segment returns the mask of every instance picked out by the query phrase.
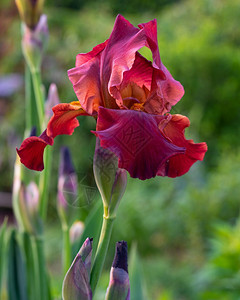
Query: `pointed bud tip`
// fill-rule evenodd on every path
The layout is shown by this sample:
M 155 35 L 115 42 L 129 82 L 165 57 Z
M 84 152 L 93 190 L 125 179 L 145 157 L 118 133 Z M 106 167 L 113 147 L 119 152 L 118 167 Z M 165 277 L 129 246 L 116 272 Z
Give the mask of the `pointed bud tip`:
M 70 151 L 68 147 L 62 147 L 61 150 L 61 155 L 60 170 L 60 174 L 68 174 L 75 173 L 75 171 L 72 160 Z
M 124 270 L 128 273 L 128 269 L 127 254 L 127 242 L 123 241 L 119 241 L 118 243 L 117 241 L 115 255 L 114 260 L 112 266 L 114 268 L 120 268 Z

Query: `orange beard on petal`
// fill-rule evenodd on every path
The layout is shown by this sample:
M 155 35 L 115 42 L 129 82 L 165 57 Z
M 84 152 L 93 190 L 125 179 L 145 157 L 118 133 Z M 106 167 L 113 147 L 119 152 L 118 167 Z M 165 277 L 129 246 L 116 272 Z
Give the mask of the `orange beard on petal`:
M 120 87 L 120 92 L 123 102 L 124 106 L 129 109 L 138 110 L 143 110 L 144 112 L 144 104 L 146 101 L 148 97 L 150 91 L 143 85 L 143 87 L 141 87 L 135 83 L 133 82 L 131 82 L 129 83 L 123 87 Z

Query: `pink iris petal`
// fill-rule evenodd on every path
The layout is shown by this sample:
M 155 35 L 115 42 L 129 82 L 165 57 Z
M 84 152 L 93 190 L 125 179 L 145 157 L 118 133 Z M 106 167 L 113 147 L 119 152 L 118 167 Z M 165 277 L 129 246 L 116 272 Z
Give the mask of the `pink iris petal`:
M 111 34 L 107 45 L 105 49 L 102 57 L 101 74 L 102 86 L 103 90 L 108 89 L 109 93 L 114 97 L 119 105 L 120 107 L 122 104 L 121 97 L 118 88 L 121 83 L 123 79 L 123 73 L 130 70 L 134 62 L 136 52 L 145 45 L 145 36 L 143 31 L 136 28 L 128 21 L 122 16 L 118 15 L 115 22 L 113 30 Z
M 38 171 L 42 171 L 44 168 L 43 158 L 43 154 L 44 150 L 47 145 L 53 145 L 53 138 L 47 136 L 46 131 L 46 129 L 39 137 L 33 136 L 30 137 L 25 139 L 21 145 L 20 149 L 16 149 L 21 161 L 27 168 Z
M 76 59 L 76 67 L 68 71 L 69 78 L 73 85 L 74 90 L 84 110 L 92 115 L 97 113 L 99 105 L 108 108 L 126 108 L 121 95 L 121 89 L 129 83 L 133 82 L 141 87 L 145 86 L 150 91 L 144 107 L 147 112 L 157 114 L 163 114 L 171 109 L 171 106 L 176 104 L 180 100 L 184 93 L 182 85 L 177 81 L 175 81 L 169 72 L 164 66 L 161 61 L 158 47 L 157 36 L 157 24 L 155 20 L 139 25 L 139 29 L 135 27 L 121 15 L 118 15 L 115 22 L 114 27 L 109 39 L 103 43 L 96 46 L 91 52 L 84 54 L 79 54 Z M 137 51 L 146 45 L 152 51 L 153 59 L 152 63 L 143 58 Z
M 54 138 L 58 135 L 66 134 L 71 135 L 76 127 L 80 125 L 76 117 L 82 115 L 88 115 L 81 107 L 79 102 L 78 102 L 65 103 L 61 103 L 53 107 L 53 115 L 50 120 L 48 124 L 47 128 L 39 137 L 33 136 L 25 139 L 22 143 L 20 147 L 17 151 L 21 161 L 27 168 L 38 171 L 42 171 L 44 168 L 43 158 L 44 150 L 47 145 L 51 145 L 52 146 L 54 142 Z
M 159 129 L 160 123 L 166 121 L 168 117 L 151 115 L 141 112 L 130 110 L 117 110 L 107 109 L 100 107 L 97 124 L 97 131 L 93 133 L 100 138 L 101 146 L 108 149 L 116 154 L 119 158 L 119 168 L 124 168 L 130 173 L 131 177 L 138 178 L 144 180 L 150 178 L 155 177 L 160 167 L 165 164 L 168 159 L 174 155 L 185 153 L 185 148 L 176 146 L 166 139 Z
M 150 113 L 154 113 L 163 114 L 170 111 L 171 107 L 177 103 L 181 99 L 184 94 L 184 90 L 182 85 L 178 81 L 174 80 L 172 76 L 165 66 L 163 65 L 161 61 L 158 47 L 157 32 L 157 24 L 156 19 L 146 23 L 139 24 L 139 28 L 144 29 L 147 37 L 147 46 L 151 49 L 153 56 L 153 65 L 154 69 L 152 81 L 151 93 L 147 102 L 145 106 L 145 110 Z M 162 74 L 164 74 L 164 81 L 163 79 Z
M 50 120 L 47 127 L 47 134 L 53 138 L 54 138 L 58 135 L 66 134 L 67 135 L 72 135 L 72 132 L 73 134 L 75 128 L 79 126 L 79 123 L 76 117 L 82 115 L 88 115 L 81 107 L 80 103 L 77 101 L 73 101 L 75 102 L 67 103 L 61 103 L 57 105 L 52 108 L 53 114 L 53 115 Z
M 68 70 L 68 74 L 69 78 L 73 85 L 74 90 L 78 98 L 83 109 L 91 115 L 96 114 L 98 109 L 99 105 L 103 105 L 103 101 L 101 91 L 100 68 L 100 59 L 103 51 L 108 41 L 105 42 L 95 47 L 91 52 L 84 54 L 79 54 L 76 59 L 76 67 Z
M 186 140 L 184 134 L 185 128 L 189 127 L 190 123 L 188 118 L 184 116 L 180 115 L 173 115 L 170 121 L 166 125 L 163 130 L 164 135 L 176 145 L 180 147 L 185 147 L 187 151 L 183 154 L 181 154 L 171 157 L 168 162 L 167 168 L 160 168 L 157 175 L 164 176 L 174 177 L 181 176 L 187 172 L 188 172 L 190 168 L 195 162 L 199 160 L 203 160 L 205 154 L 207 150 L 207 146 L 206 143 L 194 143 L 193 140 Z
M 123 76 L 123 80 L 121 84 L 121 88 L 128 85 L 129 82 L 133 82 L 137 84 L 141 89 L 144 85 L 149 91 L 151 89 L 151 85 L 153 70 L 152 63 L 146 59 L 141 55 L 137 52 L 136 55 L 134 63 L 132 67 L 129 71 L 124 72 Z

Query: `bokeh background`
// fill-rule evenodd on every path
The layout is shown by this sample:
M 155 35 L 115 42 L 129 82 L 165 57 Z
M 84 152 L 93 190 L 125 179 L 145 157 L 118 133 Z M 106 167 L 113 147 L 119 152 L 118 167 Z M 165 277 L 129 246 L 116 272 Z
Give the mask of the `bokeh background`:
M 113 234 L 108 261 L 99 287 L 99 300 L 107 285 L 109 268 L 116 240 L 125 239 L 130 246 L 137 245 L 139 256 L 140 271 L 144 278 L 142 285 L 150 299 L 213 299 L 234 300 L 240 298 L 240 223 L 239 218 L 240 196 L 240 104 L 240 4 L 239 0 L 169 0 L 104 0 L 100 2 L 96 0 L 46 0 L 44 11 L 48 17 L 50 36 L 48 46 L 43 63 L 43 81 L 47 89 L 52 82 L 57 84 L 61 101 L 68 102 L 77 100 L 67 76 L 67 70 L 74 66 L 76 55 L 81 52 L 88 52 L 96 45 L 107 39 L 112 29 L 116 15 L 120 12 L 134 25 L 156 18 L 158 22 L 159 47 L 162 61 L 176 79 L 182 83 L 185 89 L 185 94 L 181 101 L 172 109 L 172 113 L 180 113 L 189 117 L 191 125 L 185 134 L 196 142 L 207 142 L 209 149 L 203 162 L 196 163 L 187 174 L 180 178 L 172 179 L 160 177 L 142 182 L 129 178 L 127 190 L 121 203 Z M 1 216 L 7 214 L 11 217 L 11 195 L 15 154 L 15 148 L 19 146 L 22 140 L 24 128 L 24 64 L 21 52 L 20 20 L 14 1 L 1 0 L 0 5 L 0 194 L 0 204 Z M 69 145 L 79 180 L 80 205 L 75 210 L 75 217 L 84 221 L 100 199 L 95 186 L 92 171 L 92 159 L 94 151 L 95 137 L 89 132 L 95 125 L 91 118 L 80 118 L 81 126 L 77 129 L 72 137 L 64 136 L 57 137 L 54 147 L 54 162 L 49 203 L 48 224 L 46 231 L 46 253 L 57 296 L 62 279 L 59 275 L 58 267 L 61 256 L 61 236 L 60 225 L 56 211 L 57 173 L 59 162 L 59 150 L 61 145 Z M 142 48 L 141 53 L 151 60 L 150 51 Z

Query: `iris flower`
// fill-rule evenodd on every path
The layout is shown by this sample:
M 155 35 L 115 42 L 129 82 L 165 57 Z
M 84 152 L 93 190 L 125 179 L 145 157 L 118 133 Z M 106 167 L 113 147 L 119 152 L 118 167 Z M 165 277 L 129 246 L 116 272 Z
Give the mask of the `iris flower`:
M 187 140 L 184 135 L 184 130 L 190 125 L 189 118 L 178 114 L 172 116 L 168 111 L 184 96 L 184 90 L 180 82 L 176 81 L 161 61 L 157 41 L 157 24 L 156 20 L 141 24 L 136 28 L 122 16 L 118 15 L 112 32 L 109 39 L 93 48 L 90 52 L 76 55 L 76 66 L 68 71 L 69 78 L 79 101 L 59 104 L 53 107 L 53 115 L 49 122 L 45 131 L 38 137 L 30 137 L 24 140 L 21 147 L 17 150 L 23 164 L 30 169 L 41 171 L 44 167 L 43 162 L 43 156 L 44 148 L 48 145 L 53 145 L 54 139 L 57 135 L 64 134 L 71 135 L 79 124 L 76 117 L 82 115 L 92 116 L 97 119 L 96 131 L 92 132 L 100 139 L 100 145 L 112 151 L 118 158 L 118 166 L 128 171 L 131 177 L 138 178 L 143 180 L 157 176 L 177 177 L 185 174 L 196 161 L 203 160 L 207 147 L 206 143 L 195 143 L 191 140 Z M 148 47 L 152 53 L 152 62 L 143 57 L 138 51 L 143 47 Z

